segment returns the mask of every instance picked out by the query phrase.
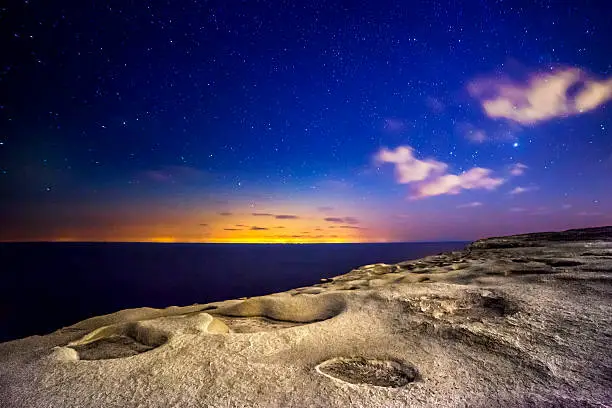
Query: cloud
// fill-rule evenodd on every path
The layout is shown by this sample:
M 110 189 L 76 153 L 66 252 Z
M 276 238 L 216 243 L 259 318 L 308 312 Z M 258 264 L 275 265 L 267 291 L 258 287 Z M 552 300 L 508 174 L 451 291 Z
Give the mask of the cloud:
M 231 216 L 234 214 L 230 212 L 219 212 L 218 214 L 222 216 Z
M 251 213 L 251 215 L 258 217 L 273 217 L 277 219 L 285 220 L 294 219 L 299 219 L 300 217 L 296 215 L 284 215 L 286 214 L 277 215 L 270 213 Z
M 204 223 L 200 223 L 202 224 L 199 224 L 199 226 L 206 227 L 208 227 L 208 224 Z
M 376 156 L 376 160 L 382 163 L 391 163 L 395 164 L 395 172 L 399 183 L 403 184 L 425 180 L 433 174 L 440 174 L 445 172 L 448 166 L 444 163 L 432 159 L 422 160 L 416 159 L 414 155 L 414 149 L 409 146 L 400 146 L 394 151 L 384 148 L 379 151 Z
M 299 219 L 300 217 L 296 215 L 275 215 L 276 220 L 277 219 L 288 220 L 295 219 Z
M 465 137 L 470 141 L 476 143 L 482 143 L 486 141 L 487 139 L 487 135 L 485 131 L 481 129 L 473 129 L 465 133 Z
M 488 140 L 489 138 L 487 134 L 483 129 L 479 128 L 468 122 L 461 122 L 456 124 L 455 128 L 457 132 L 470 141 L 474 143 L 482 143 Z
M 411 198 L 415 199 L 446 194 L 458 194 L 461 190 L 480 189 L 493 190 L 506 181 L 501 178 L 495 178 L 491 176 L 493 170 L 477 167 L 473 168 L 458 175 L 446 173 L 448 164 L 431 159 L 423 160 L 417 159 L 414 155 L 414 150 L 409 146 L 401 146 L 393 151 L 384 148 L 376 155 L 376 159 L 384 163 L 394 163 L 397 182 L 401 184 L 414 184 L 414 191 Z
M 510 167 L 510 174 L 514 176 L 519 176 L 524 174 L 526 169 L 529 167 L 521 163 L 516 163 Z
M 304 234 L 284 235 L 279 235 L 276 237 L 281 238 L 301 238 L 318 239 L 325 238 L 325 236 L 323 235 L 309 235 L 309 233 L 308 234 Z M 329 236 L 332 237 L 334 236 Z
M 242 229 L 236 228 L 224 228 L 225 231 L 242 231 Z
M 334 223 L 351 224 L 358 224 L 359 220 L 353 217 L 328 217 L 323 219 L 325 220 L 325 221 Z
M 590 76 L 579 68 L 568 68 L 550 72 L 533 74 L 525 84 L 505 78 L 498 79 L 488 78 L 476 80 L 469 84 L 467 89 L 471 96 L 479 100 L 485 113 L 492 118 L 504 118 L 525 125 L 531 125 L 555 118 L 576 115 L 593 110 L 612 99 L 612 78 L 600 81 Z
M 522 194 L 524 193 L 538 190 L 538 188 L 534 186 L 529 187 L 525 187 L 517 186 L 509 192 L 509 194 L 514 195 Z
M 499 122 L 482 124 L 483 123 L 474 124 L 470 122 L 457 122 L 455 126 L 455 131 L 464 138 L 473 143 L 480 144 L 493 141 L 508 141 L 517 139 L 517 134 L 521 132 L 523 129 L 519 124 Z
M 421 198 L 446 194 L 458 194 L 463 190 L 480 189 L 493 190 L 506 181 L 504 179 L 491 177 L 492 170 L 477 167 L 469 170 L 458 175 L 448 174 L 420 183 L 416 187 L 416 191 L 413 198 Z
M 575 106 L 580 113 L 586 112 L 595 109 L 609 100 L 612 99 L 612 78 L 608 79 L 609 80 L 599 81 L 593 80 L 585 82 L 583 90 L 575 96 Z
M 249 229 L 255 231 L 259 231 L 268 230 L 269 228 L 254 226 L 253 226 Z
M 458 209 L 463 208 L 474 208 L 479 207 L 483 205 L 481 202 L 472 202 L 463 204 L 457 206 Z

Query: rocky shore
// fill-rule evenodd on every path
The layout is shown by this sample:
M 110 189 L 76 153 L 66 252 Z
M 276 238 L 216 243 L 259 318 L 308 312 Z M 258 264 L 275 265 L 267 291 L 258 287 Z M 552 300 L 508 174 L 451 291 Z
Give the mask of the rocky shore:
M 35 336 L 0 344 L 0 407 L 410 407 L 457 406 L 485 407 L 536 406 L 599 407 L 612 406 L 612 227 L 597 228 L 484 239 L 474 242 L 464 250 L 394 264 L 367 265 L 312 286 L 260 297 L 184 307 L 130 309 L 89 319 L 45 336 Z

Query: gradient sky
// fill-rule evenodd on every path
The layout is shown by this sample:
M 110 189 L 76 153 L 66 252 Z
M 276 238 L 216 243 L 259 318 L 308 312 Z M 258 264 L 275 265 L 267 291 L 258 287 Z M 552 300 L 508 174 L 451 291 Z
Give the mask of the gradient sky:
M 370 2 L 298 1 L 28 1 L 14 2 L 0 9 L 2 53 L 0 80 L 0 240 L 145 241 L 178 242 L 365 242 L 474 239 L 483 236 L 612 224 L 612 6 L 602 1 L 374 1 Z

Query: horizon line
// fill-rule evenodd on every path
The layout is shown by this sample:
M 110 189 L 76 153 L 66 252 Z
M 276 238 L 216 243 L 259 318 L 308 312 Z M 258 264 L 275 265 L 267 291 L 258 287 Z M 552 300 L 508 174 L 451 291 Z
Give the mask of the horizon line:
M 93 241 L 49 240 L 23 240 L 25 241 L 0 240 L 0 244 L 40 244 L 44 243 L 55 244 L 72 244 L 70 243 L 79 244 L 177 244 L 181 245 L 190 244 L 196 245 L 200 244 L 211 245 L 299 245 L 326 245 L 333 244 L 337 245 L 348 244 L 354 245 L 359 244 L 396 244 L 419 243 L 459 243 L 472 242 L 475 240 L 453 239 L 447 240 L 434 240 L 412 241 L 364 241 L 342 242 L 336 242 L 332 241 L 328 242 L 234 242 L 230 241 L 226 242 L 184 241 Z

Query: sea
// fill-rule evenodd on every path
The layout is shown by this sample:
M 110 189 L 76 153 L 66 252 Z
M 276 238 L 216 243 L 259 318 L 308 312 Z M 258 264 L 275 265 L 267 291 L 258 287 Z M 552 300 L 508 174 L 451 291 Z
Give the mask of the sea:
M 91 317 L 130 308 L 146 307 L 163 308 L 173 305 L 180 306 L 268 294 L 318 283 L 320 279 L 340 275 L 360 266 L 375 263 L 394 263 L 449 251 L 464 249 L 468 242 L 435 242 L 429 243 L 335 244 L 169 244 L 147 243 L 0 243 L 0 343 L 32 335 L 42 335 Z

